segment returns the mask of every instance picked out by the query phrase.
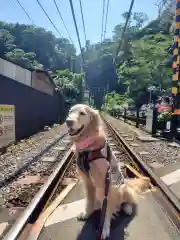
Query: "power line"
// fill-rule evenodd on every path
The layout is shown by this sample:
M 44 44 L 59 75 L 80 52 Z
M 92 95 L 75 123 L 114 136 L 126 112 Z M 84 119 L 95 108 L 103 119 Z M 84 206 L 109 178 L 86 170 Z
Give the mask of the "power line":
M 84 34 L 85 40 L 86 50 L 87 48 L 87 40 L 85 28 L 85 25 L 83 13 L 82 3 L 81 0 L 79 0 L 81 12 L 82 19 L 83 25 Z
M 106 32 L 107 24 L 108 13 L 109 7 L 109 0 L 107 1 L 107 5 L 106 16 L 104 30 L 104 34 L 103 39 L 105 39 Z
M 69 38 L 72 44 L 74 45 L 73 41 L 68 30 L 66 26 L 63 18 L 58 6 L 56 2 L 56 0 L 53 0 L 57 10 L 59 14 L 65 28 L 67 32 Z
M 104 19 L 105 5 L 105 0 L 103 0 L 103 9 L 102 18 L 102 22 L 101 35 L 101 41 L 102 43 L 103 35 L 104 23 Z
M 122 32 L 118 47 L 116 53 L 116 54 L 113 61 L 115 63 L 117 57 L 120 50 L 122 46 L 122 41 L 123 43 L 122 38 L 123 40 L 124 36 L 127 26 L 128 22 L 131 15 L 132 10 L 133 6 L 135 0 L 132 0 L 130 6 L 126 20 L 126 22 Z
M 31 18 L 28 13 L 22 5 L 19 0 L 16 0 L 17 2 L 20 6 L 26 15 L 32 23 L 34 25 L 35 25 L 33 20 Z
M 50 17 L 49 17 L 47 13 L 39 1 L 40 0 L 37 0 L 37 2 L 47 17 L 53 26 L 62 38 L 64 38 L 53 22 Z
M 81 53 L 81 57 L 83 65 L 83 67 L 85 67 L 85 63 L 84 56 L 82 49 L 82 47 L 81 43 L 78 29 L 75 15 L 73 4 L 72 0 L 69 0 L 70 5 L 72 14 L 75 27 L 77 36 L 80 49 Z

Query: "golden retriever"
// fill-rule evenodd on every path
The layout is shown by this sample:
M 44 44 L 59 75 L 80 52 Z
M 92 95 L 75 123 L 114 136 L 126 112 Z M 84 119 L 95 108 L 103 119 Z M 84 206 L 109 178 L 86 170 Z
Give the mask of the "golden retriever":
M 89 152 L 93 151 L 97 149 L 104 149 L 106 141 L 106 137 L 105 133 L 103 129 L 103 123 L 97 110 L 93 109 L 86 105 L 82 104 L 77 104 L 70 109 L 69 114 L 66 120 L 68 130 L 70 137 L 74 143 L 75 150 L 78 155 L 84 152 Z M 123 210 L 126 214 L 131 215 L 133 211 L 133 205 L 137 203 L 137 197 L 140 192 L 149 187 L 149 178 L 144 178 L 142 179 L 137 179 L 125 180 L 120 186 L 114 185 L 111 180 L 108 195 L 108 200 L 105 219 L 102 234 L 102 238 L 105 239 L 110 236 L 110 226 L 113 215 L 117 213 L 123 205 Z M 95 209 L 96 203 L 98 201 L 102 204 L 104 199 L 105 191 L 105 182 L 106 174 L 108 167 L 113 161 L 112 152 L 111 155 L 111 160 L 109 164 L 106 157 L 103 156 L 89 163 L 88 175 L 77 163 L 77 169 L 81 179 L 82 179 L 85 188 L 86 198 L 86 207 L 85 211 L 81 214 L 79 218 L 83 220 L 88 218 L 92 213 Z

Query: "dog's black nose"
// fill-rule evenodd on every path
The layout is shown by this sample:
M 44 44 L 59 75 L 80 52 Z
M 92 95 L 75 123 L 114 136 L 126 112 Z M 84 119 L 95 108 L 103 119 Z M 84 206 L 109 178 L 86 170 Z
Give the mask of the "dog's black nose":
M 72 127 L 73 123 L 73 120 L 68 119 L 67 118 L 66 123 L 68 127 Z

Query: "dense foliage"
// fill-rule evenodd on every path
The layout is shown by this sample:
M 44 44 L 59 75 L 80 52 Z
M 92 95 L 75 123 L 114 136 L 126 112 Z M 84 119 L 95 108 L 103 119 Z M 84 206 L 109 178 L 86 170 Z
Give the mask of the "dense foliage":
M 56 84 L 65 96 L 66 96 L 67 100 L 73 101 L 74 103 L 79 102 L 81 102 L 83 93 L 84 91 L 85 83 L 84 74 L 82 73 L 74 73 L 67 69 L 65 70 L 57 70 L 55 76 L 54 80 Z M 81 92 L 80 90 L 81 88 Z
M 53 70 L 58 69 L 63 69 L 71 67 L 71 61 L 70 57 L 74 56 L 76 52 L 75 48 L 67 39 L 61 38 L 56 38 L 50 31 L 46 31 L 45 29 L 28 25 L 20 24 L 9 24 L 4 22 L 0 22 L 0 56 L 4 56 L 9 59 L 18 63 L 26 67 L 34 67 L 49 69 Z
M 119 95 L 124 95 L 125 102 L 127 99 L 133 99 L 136 105 L 140 105 L 149 101 L 149 92 L 148 88 L 153 86 L 156 91 L 152 92 L 152 100 L 158 95 L 169 91 L 171 84 L 172 67 L 171 56 L 168 51 L 173 42 L 173 30 L 172 32 L 174 14 L 175 8 L 172 12 L 172 3 L 176 2 L 173 0 L 157 0 L 158 14 L 157 19 L 152 21 L 145 25 L 148 19 L 147 14 L 134 12 L 131 16 L 122 44 L 121 50 L 116 60 L 116 66 L 113 67 L 112 60 L 115 55 L 117 47 L 118 39 L 120 39 L 124 25 L 124 23 L 115 26 L 112 39 L 106 39 L 101 43 L 89 46 L 88 50 L 85 53 L 86 59 L 89 66 L 87 76 L 88 74 L 87 82 L 93 99 L 95 99 L 96 106 L 99 107 L 103 104 L 103 98 L 106 93 L 113 92 L 108 98 L 110 102 L 108 104 L 106 96 L 105 106 L 110 106 L 119 104 Z M 122 14 L 125 20 L 128 12 Z
M 34 67 L 43 69 L 51 69 L 55 75 L 55 79 L 56 83 L 62 90 L 67 97 L 72 99 L 74 98 L 79 102 L 83 93 L 79 90 L 85 86 L 84 78 L 86 75 L 86 85 L 89 89 L 92 101 L 96 107 L 100 108 L 103 105 L 110 109 L 116 105 L 129 105 L 131 104 L 140 105 L 149 101 L 149 95 L 148 88 L 152 86 L 157 90 L 152 93 L 152 99 L 158 94 L 169 91 L 171 84 L 171 75 L 172 75 L 169 49 L 173 41 L 173 35 L 174 27 L 173 22 L 175 9 L 172 5 L 174 6 L 175 0 L 157 0 L 157 18 L 147 24 L 148 17 L 145 13 L 139 12 L 133 12 L 130 19 L 122 44 L 121 50 L 116 60 L 116 64 L 113 63 L 113 57 L 115 56 L 117 48 L 124 26 L 127 15 L 127 12 L 123 13 L 124 22 L 119 24 L 114 27 L 112 39 L 106 39 L 96 44 L 91 44 L 87 41 L 86 47 L 83 51 L 87 67 L 85 75 L 79 74 L 80 70 L 80 56 L 76 56 L 76 51 L 74 47 L 67 39 L 57 38 L 50 32 L 44 29 L 28 25 L 18 24 L 8 24 L 0 21 L 0 55 L 27 67 Z
M 128 97 L 128 95 L 124 94 L 126 95 L 121 95 L 117 93 L 114 90 L 113 92 L 106 94 L 104 102 L 104 106 L 103 106 L 105 110 L 110 110 L 114 108 L 115 110 L 115 108 L 122 109 L 130 107 L 128 106 L 132 106 L 134 105 L 134 101 Z

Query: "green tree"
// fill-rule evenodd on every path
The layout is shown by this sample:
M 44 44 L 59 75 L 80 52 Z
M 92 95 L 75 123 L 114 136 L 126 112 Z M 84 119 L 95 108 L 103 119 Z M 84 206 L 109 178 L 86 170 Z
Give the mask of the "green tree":
M 24 62 L 26 66 L 30 65 L 27 60 L 30 59 L 29 56 L 24 57 L 23 54 L 35 52 L 35 56 L 34 60 L 36 60 L 34 64 L 37 66 L 37 62 L 44 66 L 45 69 L 50 69 L 55 71 L 57 69 L 63 69 L 70 68 L 71 58 L 73 56 L 75 56 L 76 52 L 75 47 L 67 39 L 63 38 L 56 38 L 50 31 L 46 31 L 45 29 L 29 25 L 21 24 L 9 24 L 4 22 L 0 22 L 0 56 L 4 56 L 6 54 L 12 58 L 16 61 L 23 63 Z M 19 60 L 19 55 L 21 55 L 21 60 Z M 20 53 L 20 48 L 23 51 Z M 23 62 L 22 58 L 25 58 Z M 18 48 L 19 50 L 14 50 Z
M 107 110 L 111 111 L 111 110 L 119 108 L 120 109 L 129 108 L 127 107 L 133 106 L 134 102 L 133 99 L 129 98 L 128 95 L 121 95 L 117 93 L 114 91 L 112 92 L 111 92 L 105 95 L 104 108 Z
M 113 39 L 105 40 L 101 43 L 94 44 L 89 46 L 87 51 L 85 52 L 88 63 L 88 76 L 87 81 L 93 97 L 98 103 L 98 106 L 106 91 L 111 92 L 115 91 L 116 93 L 121 95 L 126 94 L 138 104 L 143 101 L 147 102 L 149 99 L 148 86 L 155 85 L 161 95 L 161 92 L 168 91 L 171 85 L 171 77 L 172 73 L 170 60 L 169 49 L 173 41 L 173 37 L 170 31 L 170 27 L 173 21 L 168 3 L 172 0 L 169 0 L 163 8 L 160 15 L 154 20 L 145 25 L 148 19 L 147 15 L 141 12 L 136 12 L 132 13 L 124 36 L 122 40 L 121 50 L 116 60 L 116 73 L 112 74 L 113 70 L 113 65 L 111 65 L 112 59 L 116 52 L 120 37 L 121 37 L 125 22 L 116 25 L 113 31 Z M 127 12 L 122 14 L 125 20 L 127 16 Z M 111 101 L 115 101 L 115 97 Z
M 81 73 L 79 74 L 71 72 L 69 69 L 64 69 L 66 70 L 57 70 L 56 73 L 55 82 L 57 86 L 61 89 L 66 97 L 71 100 L 75 98 L 76 102 L 80 102 L 84 91 L 85 83 L 84 78 L 84 74 Z
M 13 51 L 9 52 L 8 51 L 5 55 L 5 57 L 8 59 L 19 64 L 28 68 L 34 68 L 32 67 L 41 68 L 42 70 L 43 66 L 43 65 L 38 63 L 37 59 L 36 61 L 35 58 L 36 54 L 32 52 L 25 53 L 22 49 L 17 49 L 16 47 Z
M 15 46 L 14 44 L 14 40 L 15 38 L 11 35 L 9 31 L 5 29 L 0 29 L 0 56 L 3 56 L 6 52 L 10 50 Z

